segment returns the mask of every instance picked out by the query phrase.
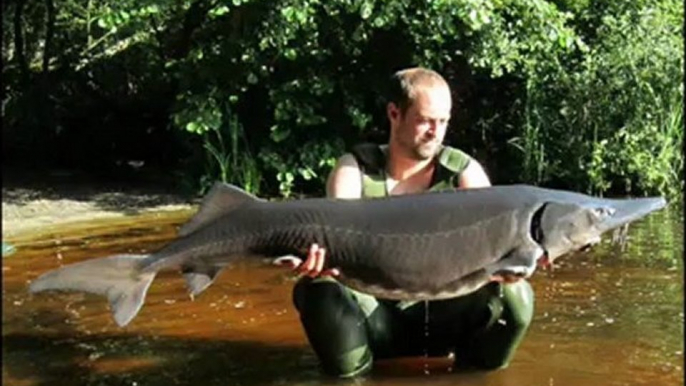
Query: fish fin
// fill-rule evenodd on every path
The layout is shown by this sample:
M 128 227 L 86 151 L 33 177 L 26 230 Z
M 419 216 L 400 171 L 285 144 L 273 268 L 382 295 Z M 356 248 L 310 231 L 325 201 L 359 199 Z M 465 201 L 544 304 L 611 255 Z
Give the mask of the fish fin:
M 523 277 L 530 277 L 534 272 L 537 266 L 537 263 L 541 257 L 545 255 L 545 251 L 535 243 L 532 242 L 513 249 L 502 258 L 496 262 L 486 267 L 486 273 L 490 276 L 507 276 L 511 275 Z
M 263 201 L 255 196 L 233 185 L 217 182 L 205 197 L 197 213 L 179 229 L 179 236 L 185 236 L 197 230 L 216 219 L 248 203 Z
M 486 269 L 478 269 L 450 283 L 446 288 L 452 288 L 452 297 L 457 297 L 466 295 L 476 291 L 488 283 L 490 279 Z
M 203 270 L 199 270 L 195 267 L 188 269 L 184 269 L 183 274 L 190 292 L 191 296 L 196 296 L 202 292 L 210 285 L 211 285 L 218 275 L 221 270 L 215 267 L 207 268 Z
M 33 293 L 49 290 L 70 290 L 86 292 L 104 296 L 109 300 L 115 322 L 121 327 L 125 326 L 136 316 L 143 304 L 147 291 L 155 276 L 155 272 L 141 272 L 141 261 L 149 255 L 116 255 L 68 265 L 48 272 L 42 275 L 30 284 L 29 291 Z

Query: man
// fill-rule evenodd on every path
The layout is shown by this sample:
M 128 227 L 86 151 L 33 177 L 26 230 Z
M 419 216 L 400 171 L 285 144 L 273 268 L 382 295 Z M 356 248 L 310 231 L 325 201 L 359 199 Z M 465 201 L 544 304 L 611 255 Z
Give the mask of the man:
M 427 302 L 407 302 L 378 299 L 343 286 L 333 278 L 339 273 L 335 267 L 323 272 L 326 250 L 313 244 L 306 260 L 296 269 L 305 275 L 295 286 L 293 297 L 309 342 L 318 356 L 325 372 L 336 377 L 354 377 L 371 369 L 374 359 L 420 355 L 441 356 L 453 354 L 457 368 L 493 369 L 507 366 L 529 325 L 533 314 L 533 293 L 527 281 L 504 277 L 497 279 L 471 294 L 457 298 Z M 327 193 L 330 197 L 354 199 L 417 193 L 454 187 L 465 188 L 490 186 L 490 181 L 479 163 L 461 151 L 442 145 L 451 113 L 451 96 L 448 84 L 438 73 L 424 68 L 412 68 L 397 72 L 393 77 L 387 111 L 391 129 L 388 146 L 361 145 L 341 157 L 328 179 Z

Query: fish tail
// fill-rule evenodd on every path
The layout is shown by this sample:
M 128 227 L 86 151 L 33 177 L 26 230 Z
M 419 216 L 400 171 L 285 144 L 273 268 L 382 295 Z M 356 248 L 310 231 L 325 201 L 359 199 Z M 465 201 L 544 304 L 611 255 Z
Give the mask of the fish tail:
M 147 291 L 157 272 L 145 272 L 141 269 L 143 260 L 149 257 L 149 255 L 141 255 L 123 254 L 90 260 L 65 266 L 45 273 L 30 284 L 29 291 L 33 293 L 49 290 L 68 290 L 81 291 L 105 296 L 109 301 L 115 322 L 120 326 L 125 326 L 136 316 L 143 304 Z

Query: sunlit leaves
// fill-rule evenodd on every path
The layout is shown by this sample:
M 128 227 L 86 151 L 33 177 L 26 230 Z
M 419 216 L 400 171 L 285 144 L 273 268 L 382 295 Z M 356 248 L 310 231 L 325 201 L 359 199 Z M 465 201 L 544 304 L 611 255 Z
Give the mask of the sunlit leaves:
M 369 19 L 369 18 L 372 14 L 374 7 L 374 1 L 370 0 L 365 0 L 361 2 L 360 13 L 360 17 L 364 20 Z
M 295 184 L 298 179 L 309 181 L 315 179 L 324 179 L 328 173 L 335 164 L 336 160 L 342 153 L 343 149 L 343 145 L 339 139 L 330 139 L 325 141 L 319 140 L 314 140 L 306 141 L 301 144 L 302 149 L 308 149 L 308 151 L 292 152 L 283 153 L 268 149 L 262 149 L 259 154 L 259 158 L 267 165 L 269 165 L 277 170 L 276 178 L 279 183 L 279 190 L 283 197 L 291 197 Z
M 583 42 L 578 38 L 572 42 L 583 55 L 565 65 L 564 71 L 541 73 L 550 76 L 553 82 L 542 77 L 535 78 L 538 85 L 529 96 L 533 101 L 531 108 L 540 128 L 550 133 L 548 149 L 555 159 L 571 156 L 579 161 L 572 168 L 560 169 L 545 165 L 547 178 L 564 178 L 570 181 L 585 181 L 584 185 L 578 187 L 597 194 L 607 191 L 642 192 L 653 192 L 675 197 L 683 193 L 683 179 L 675 177 L 683 172 L 683 156 L 678 145 L 683 139 L 683 124 L 682 109 L 683 89 L 677 79 L 683 79 L 683 41 L 680 37 L 683 19 L 678 21 L 671 16 L 684 8 L 680 3 L 668 0 L 655 3 L 608 3 L 602 13 L 591 7 L 577 9 L 577 16 L 596 27 L 592 32 L 592 38 Z
M 209 16 L 213 18 L 215 18 L 220 17 L 229 13 L 229 7 L 225 5 L 221 5 L 210 10 L 209 12 Z
M 202 96 L 183 95 L 178 98 L 179 102 L 179 106 L 184 106 L 173 116 L 176 126 L 182 128 L 191 133 L 198 134 L 202 134 L 212 130 L 218 130 L 222 124 L 223 114 L 219 101 L 212 97 Z
M 346 111 L 351 119 L 353 126 L 361 130 L 367 127 L 370 123 L 372 119 L 371 115 L 362 111 L 358 106 L 352 104 L 346 107 Z

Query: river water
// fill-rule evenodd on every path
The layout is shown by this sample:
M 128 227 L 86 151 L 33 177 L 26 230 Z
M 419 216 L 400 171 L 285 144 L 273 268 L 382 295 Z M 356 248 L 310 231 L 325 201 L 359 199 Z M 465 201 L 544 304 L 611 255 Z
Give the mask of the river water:
M 671 209 L 654 214 L 630 227 L 625 246 L 603 242 L 591 251 L 560 257 L 553 271 L 538 271 L 531 280 L 537 296 L 534 322 L 508 369 L 491 372 L 453 373 L 448 359 L 439 358 L 410 358 L 377 362 L 372 374 L 349 381 L 336 381 L 319 374 L 316 357 L 309 347 L 290 299 L 295 278 L 286 270 L 261 262 L 236 264 L 223 272 L 214 285 L 195 299 L 190 299 L 178 272 L 162 272 L 153 283 L 142 311 L 124 329 L 114 325 L 104 298 L 76 293 L 27 294 L 27 284 L 38 275 L 61 265 L 116 253 L 144 253 L 154 251 L 176 236 L 177 227 L 189 217 L 190 211 L 156 213 L 116 220 L 102 220 L 53 228 L 9 240 L 18 249 L 13 255 L 3 258 L 2 379 L 4 386 L 128 385 L 133 386 L 208 385 L 425 385 L 537 385 L 541 386 L 590 385 L 683 385 L 684 318 L 683 297 L 683 219 L 681 210 Z

